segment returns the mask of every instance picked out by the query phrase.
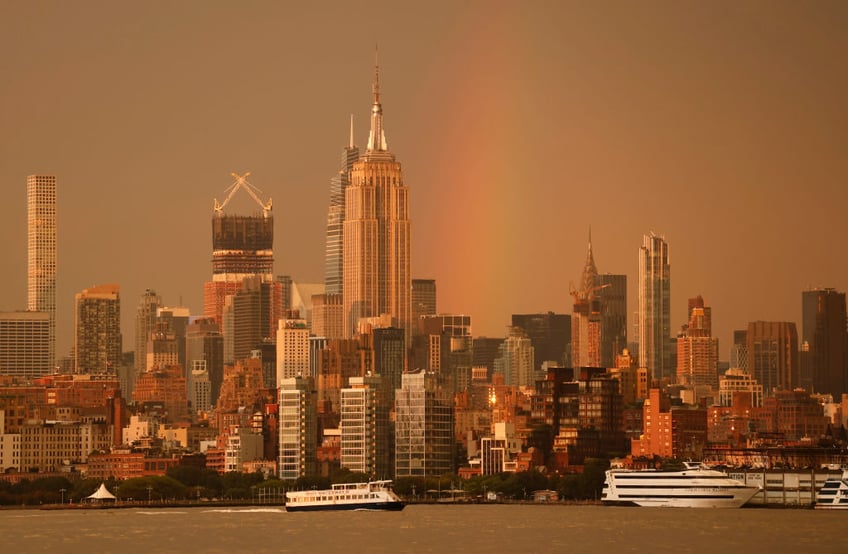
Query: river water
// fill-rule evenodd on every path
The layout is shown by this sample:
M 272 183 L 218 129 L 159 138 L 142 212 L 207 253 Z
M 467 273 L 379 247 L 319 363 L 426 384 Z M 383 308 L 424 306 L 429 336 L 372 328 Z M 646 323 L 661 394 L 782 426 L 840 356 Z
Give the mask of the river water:
M 283 508 L 175 508 L 96 510 L 0 510 L 0 542 L 2 553 L 56 552 L 71 553 L 193 553 L 348 552 L 352 554 L 379 552 L 429 552 L 502 553 L 541 552 L 598 553 L 626 552 L 727 554 L 732 553 L 824 554 L 848 551 L 848 511 L 839 512 L 804 509 L 704 509 L 634 508 L 587 505 L 411 505 L 401 512 L 336 512 L 286 513 Z

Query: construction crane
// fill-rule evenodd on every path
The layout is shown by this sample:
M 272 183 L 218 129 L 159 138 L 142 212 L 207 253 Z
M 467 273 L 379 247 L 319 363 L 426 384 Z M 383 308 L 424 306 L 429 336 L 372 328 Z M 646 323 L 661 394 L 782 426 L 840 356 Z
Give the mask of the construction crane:
M 573 283 L 570 283 L 570 293 L 574 299 L 574 303 L 576 304 L 582 299 L 589 299 L 593 297 L 595 292 L 602 290 L 611 286 L 611 284 L 609 283 L 588 288 L 589 289 L 579 290 L 579 291 L 574 287 Z
M 228 194 L 224 201 L 220 204 L 215 198 L 214 205 L 214 210 L 217 216 L 223 214 L 223 208 L 227 205 L 234 195 L 240 189 L 244 189 L 263 210 L 263 217 L 268 217 L 272 208 L 272 201 L 270 197 L 267 203 L 263 203 L 257 194 L 257 192 L 261 193 L 262 191 L 247 181 L 247 177 L 250 176 L 250 172 L 246 172 L 243 176 L 235 173 L 231 173 L 232 177 L 236 179 L 234 183 L 225 190 Z

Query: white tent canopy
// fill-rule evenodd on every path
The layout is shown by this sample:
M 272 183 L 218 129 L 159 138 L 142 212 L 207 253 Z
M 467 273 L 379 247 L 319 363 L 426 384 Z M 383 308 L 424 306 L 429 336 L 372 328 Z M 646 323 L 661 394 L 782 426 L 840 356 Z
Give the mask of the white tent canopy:
M 91 495 L 86 498 L 93 501 L 116 500 L 116 498 L 113 494 L 109 492 L 105 486 L 105 483 L 101 483 L 100 488 Z

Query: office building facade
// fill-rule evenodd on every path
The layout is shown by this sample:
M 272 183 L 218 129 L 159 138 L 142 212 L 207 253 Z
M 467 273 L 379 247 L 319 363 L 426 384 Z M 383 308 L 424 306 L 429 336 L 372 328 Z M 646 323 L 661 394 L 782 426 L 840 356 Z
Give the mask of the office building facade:
M 774 322 L 756 321 L 749 323 L 747 331 L 748 371 L 763 388 L 763 392 L 766 397 L 772 396 L 779 390 L 792 390 L 798 386 L 799 380 L 799 366 L 798 337 L 795 322 Z
M 802 355 L 805 359 L 805 376 L 810 382 L 815 393 L 831 394 L 837 402 L 843 393 L 848 393 L 848 327 L 846 327 L 846 295 L 831 288 L 808 290 L 802 293 Z
M 53 363 L 50 356 L 50 313 L 38 311 L 22 311 L 20 312 L 0 312 L 0 375 L 4 375 L 28 378 L 40 377 L 52 373 Z

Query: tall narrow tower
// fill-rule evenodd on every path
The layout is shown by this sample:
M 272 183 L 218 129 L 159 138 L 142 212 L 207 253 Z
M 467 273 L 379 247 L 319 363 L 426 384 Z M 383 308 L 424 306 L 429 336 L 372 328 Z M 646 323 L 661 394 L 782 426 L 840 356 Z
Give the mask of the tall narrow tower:
M 580 290 L 571 290 L 574 300 L 572 322 L 572 367 L 601 367 L 601 343 L 602 319 L 600 298 L 595 294 L 600 288 L 596 285 L 598 274 L 593 255 L 590 230 L 587 256 L 582 275 Z
M 670 268 L 667 244 L 663 237 L 652 234 L 643 236 L 643 244 L 639 250 L 638 331 L 639 353 L 639 364 L 647 369 L 650 380 L 671 379 L 675 373 L 671 360 L 670 319 Z
M 28 297 L 27 310 L 49 313 L 49 335 L 48 358 L 51 367 L 55 364 L 56 288 L 57 243 L 56 230 L 56 177 L 49 175 L 29 175 L 27 179 L 28 268 Z
M 350 183 L 352 166 L 359 158 L 359 149 L 354 143 L 353 118 L 351 114 L 349 143 L 342 151 L 340 171 L 331 179 L 330 192 L 330 199 L 327 220 L 325 260 L 325 276 L 326 294 L 341 294 L 343 287 L 343 230 L 345 218 L 345 191 Z
M 410 225 L 408 205 L 408 190 L 403 181 L 401 165 L 389 151 L 385 137 L 380 96 L 379 67 L 375 64 L 370 132 L 366 152 L 352 167 L 351 181 L 345 192 L 343 304 L 346 336 L 351 336 L 356 332 L 359 319 L 389 314 L 396 320 L 396 325 L 406 330 L 408 344 L 411 322 Z

